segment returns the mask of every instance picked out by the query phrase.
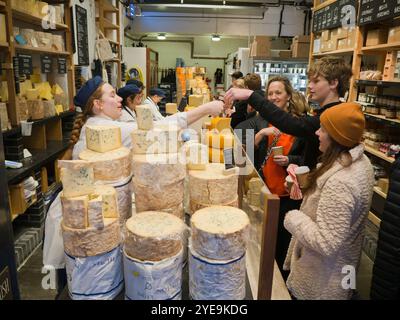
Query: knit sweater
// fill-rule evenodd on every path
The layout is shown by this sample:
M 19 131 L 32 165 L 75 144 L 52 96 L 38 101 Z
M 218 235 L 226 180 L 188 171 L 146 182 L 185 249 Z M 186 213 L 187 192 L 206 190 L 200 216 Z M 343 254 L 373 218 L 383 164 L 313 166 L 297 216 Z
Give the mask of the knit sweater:
M 297 299 L 350 299 L 353 290 L 342 288 L 342 281 L 349 273 L 341 270 L 346 266 L 352 266 L 356 271 L 360 260 L 364 226 L 370 206 L 373 191 L 374 179 L 373 169 L 369 160 L 364 154 L 364 145 L 360 144 L 350 150 L 353 163 L 349 166 L 344 168 L 338 161 L 327 171 L 317 179 L 315 190 L 310 194 L 306 195 L 300 209 L 289 211 L 286 215 L 284 223 L 285 227 L 292 235 L 284 267 L 291 271 L 287 281 L 288 288 Z

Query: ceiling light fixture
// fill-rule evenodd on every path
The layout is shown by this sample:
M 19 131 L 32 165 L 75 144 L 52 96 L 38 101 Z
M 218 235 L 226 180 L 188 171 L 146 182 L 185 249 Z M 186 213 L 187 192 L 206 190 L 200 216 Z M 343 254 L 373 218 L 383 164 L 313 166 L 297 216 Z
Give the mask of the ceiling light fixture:
M 219 35 L 215 34 L 214 35 L 213 34 L 211 38 L 212 40 L 213 41 L 220 41 L 221 39 Z
M 166 38 L 166 37 L 165 33 L 160 33 L 157 35 L 157 39 L 160 40 L 165 40 Z

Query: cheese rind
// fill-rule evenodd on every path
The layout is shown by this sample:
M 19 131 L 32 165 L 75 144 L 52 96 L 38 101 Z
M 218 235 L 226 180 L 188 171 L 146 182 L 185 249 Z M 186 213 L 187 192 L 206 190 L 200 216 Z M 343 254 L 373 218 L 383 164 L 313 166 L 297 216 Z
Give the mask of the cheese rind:
M 228 118 L 216 117 L 211 120 L 211 129 L 216 129 L 220 132 L 227 129 L 230 130 L 230 128 L 231 118 Z
M 225 166 L 222 164 L 211 163 L 206 165 L 206 170 L 202 171 L 196 170 L 189 170 L 189 184 L 190 200 L 203 204 L 216 204 L 218 205 L 231 202 L 237 199 L 238 191 L 238 174 L 234 174 L 226 176 L 223 173 Z
M 93 185 L 94 183 L 94 176 L 93 165 L 87 161 L 79 160 L 58 160 L 58 166 L 60 169 L 60 177 L 63 187 L 63 195 L 66 197 L 74 197 L 83 195 L 87 195 L 92 193 L 94 189 Z
M 246 213 L 242 210 L 237 208 L 225 206 L 212 206 L 197 211 L 193 214 L 190 221 L 192 233 L 192 245 L 195 251 L 206 258 L 218 260 L 227 260 L 237 258 L 245 254 L 249 233 L 250 222 Z
M 185 178 L 186 174 L 186 169 L 184 161 L 178 153 L 173 153 L 169 154 L 157 154 L 137 155 L 133 155 L 132 162 L 133 174 L 137 183 L 149 186 L 160 185 L 158 186 L 173 184 Z
M 196 201 L 192 200 L 190 202 L 190 210 L 191 214 L 192 214 L 201 209 L 213 206 L 212 204 L 208 204 L 198 203 Z M 238 196 L 236 199 L 227 203 L 221 203 L 217 205 L 225 206 L 238 207 Z
M 94 188 L 94 192 L 91 197 L 96 197 L 100 196 L 101 197 L 102 205 L 102 213 L 104 218 L 117 218 L 119 217 L 118 206 L 117 193 L 114 187 L 107 185 L 96 185 Z
M 132 175 L 131 168 L 131 154 L 129 149 L 124 147 L 120 147 L 120 148 L 109 151 L 105 153 L 101 153 L 97 152 L 87 149 L 83 150 L 79 155 L 80 160 L 85 160 L 93 164 L 94 171 L 94 177 L 96 181 L 111 182 L 116 181 L 127 178 Z
M 86 125 L 86 144 L 88 149 L 97 152 L 102 153 L 120 148 L 122 146 L 121 139 L 121 131 L 120 127 L 116 126 L 100 126 Z
M 88 219 L 89 227 L 97 229 L 104 229 L 103 208 L 103 200 L 101 196 L 96 197 L 98 198 L 91 199 L 88 203 Z
M 139 129 L 142 130 L 151 130 L 153 127 L 153 117 L 151 109 L 152 108 L 148 105 L 139 105 L 135 107 L 135 111 L 137 116 L 137 124 Z
M 89 197 L 88 195 L 77 197 L 66 197 L 61 193 L 61 200 L 63 221 L 66 226 L 70 228 L 79 229 L 84 229 L 88 227 L 88 205 Z
M 66 253 L 74 257 L 85 257 L 98 255 L 110 251 L 118 246 L 121 241 L 121 234 L 118 221 L 117 219 L 104 219 L 104 229 L 89 228 L 85 229 L 73 229 L 68 227 L 62 222 L 61 224 L 63 233 L 64 247 Z
M 124 249 L 129 256 L 139 260 L 150 261 L 159 261 L 177 254 L 182 248 L 182 240 L 185 228 L 184 222 L 176 216 L 163 212 L 147 211 L 135 215 L 126 221 L 126 236 Z
M 162 185 L 146 186 L 138 183 L 134 177 L 132 181 L 133 190 L 135 195 L 135 200 L 136 208 L 137 212 L 165 209 L 176 206 L 183 203 L 184 187 L 184 180 L 179 181 L 172 184 L 166 185 Z

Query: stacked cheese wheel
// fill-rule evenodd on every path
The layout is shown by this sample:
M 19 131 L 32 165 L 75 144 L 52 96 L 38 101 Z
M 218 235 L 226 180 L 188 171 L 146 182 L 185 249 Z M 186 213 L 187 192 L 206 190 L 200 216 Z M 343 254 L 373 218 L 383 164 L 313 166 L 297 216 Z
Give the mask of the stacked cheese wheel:
M 79 155 L 79 159 L 87 161 L 93 164 L 95 182 L 114 186 L 117 191 L 119 208 L 120 226 L 123 227 L 124 223 L 132 215 L 132 200 L 131 196 L 132 192 L 130 183 L 132 174 L 131 169 L 131 157 L 130 150 L 122 146 L 121 141 L 121 129 L 116 126 L 94 126 L 86 125 L 86 143 L 87 149 L 83 150 Z
M 215 163 L 210 163 L 206 165 L 205 170 L 190 170 L 189 173 L 190 209 L 192 213 L 200 209 L 213 205 L 220 205 L 238 207 L 238 174 L 236 170 L 232 174 L 224 175 L 225 166 L 223 164 Z
M 245 255 L 249 232 L 250 223 L 247 214 L 240 209 L 226 206 L 212 206 L 197 211 L 192 215 L 191 220 L 192 237 L 191 239 L 189 259 L 189 288 L 191 297 L 195 300 L 234 299 L 245 299 Z
M 179 128 L 175 126 L 163 125 L 153 126 L 152 114 L 149 105 L 136 106 L 136 110 L 138 125 L 138 129 L 133 131 L 132 136 L 133 154 L 132 158 L 133 170 L 133 186 L 135 197 L 136 211 L 139 212 L 155 210 L 167 212 L 182 218 L 184 213 L 183 206 L 184 180 L 186 173 L 186 169 L 184 161 L 178 151 L 179 145 L 178 138 Z
M 112 186 L 102 185 L 98 185 L 94 186 L 94 172 L 92 164 L 85 161 L 78 160 L 72 161 L 59 161 L 61 179 L 63 186 L 63 191 L 61 197 L 63 219 L 62 226 L 65 252 L 74 257 L 82 257 L 95 256 L 110 251 L 119 245 L 121 240 L 118 219 L 118 212 L 117 195 L 115 190 Z
M 124 267 L 126 294 L 126 299 L 172 299 L 177 297 L 181 293 L 182 271 L 183 241 L 185 227 L 184 221 L 170 214 L 164 212 L 148 211 L 133 216 L 126 222 L 126 235 L 124 247 Z

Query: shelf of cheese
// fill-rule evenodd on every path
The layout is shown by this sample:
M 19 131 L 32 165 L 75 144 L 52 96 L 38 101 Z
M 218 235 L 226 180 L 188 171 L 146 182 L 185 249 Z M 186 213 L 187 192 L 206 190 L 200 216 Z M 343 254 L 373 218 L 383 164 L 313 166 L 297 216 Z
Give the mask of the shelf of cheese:
M 361 50 L 362 52 L 375 51 L 388 51 L 400 48 L 400 42 L 392 42 L 394 43 L 389 43 L 372 46 L 362 47 Z
M 368 146 L 365 146 L 365 151 L 378 157 L 390 163 L 392 163 L 396 160 L 394 158 L 386 156 L 384 153 L 374 149 Z
M 13 8 L 12 11 L 13 18 L 17 20 L 32 24 L 39 26 L 43 26 L 42 22 L 45 21 L 46 25 L 48 22 L 49 24 L 51 23 L 47 21 L 40 17 L 33 15 L 28 12 L 23 11 L 19 9 Z M 55 23 L 55 26 L 57 30 L 67 30 L 69 29 L 68 25 L 59 23 Z
M 373 189 L 375 193 L 376 193 L 385 199 L 387 198 L 387 194 L 382 191 L 379 187 L 375 186 Z
M 360 86 L 360 85 L 369 86 L 390 87 L 400 87 L 400 81 L 391 81 L 373 80 L 356 80 L 356 84 Z
M 370 211 L 369 211 L 368 215 L 368 219 L 375 225 L 379 228 L 380 227 L 381 219 L 378 218 L 375 214 Z
M 343 49 L 326 52 L 320 53 L 315 53 L 314 52 L 313 57 L 318 57 L 328 55 L 348 54 L 353 54 L 353 53 L 355 49 L 353 48 L 345 48 L 347 49 Z
M 51 50 L 40 48 L 25 46 L 20 45 L 16 44 L 15 47 L 16 50 L 21 52 L 40 53 L 44 53 L 52 55 L 69 56 L 70 54 L 69 52 L 63 51 L 59 51 Z

